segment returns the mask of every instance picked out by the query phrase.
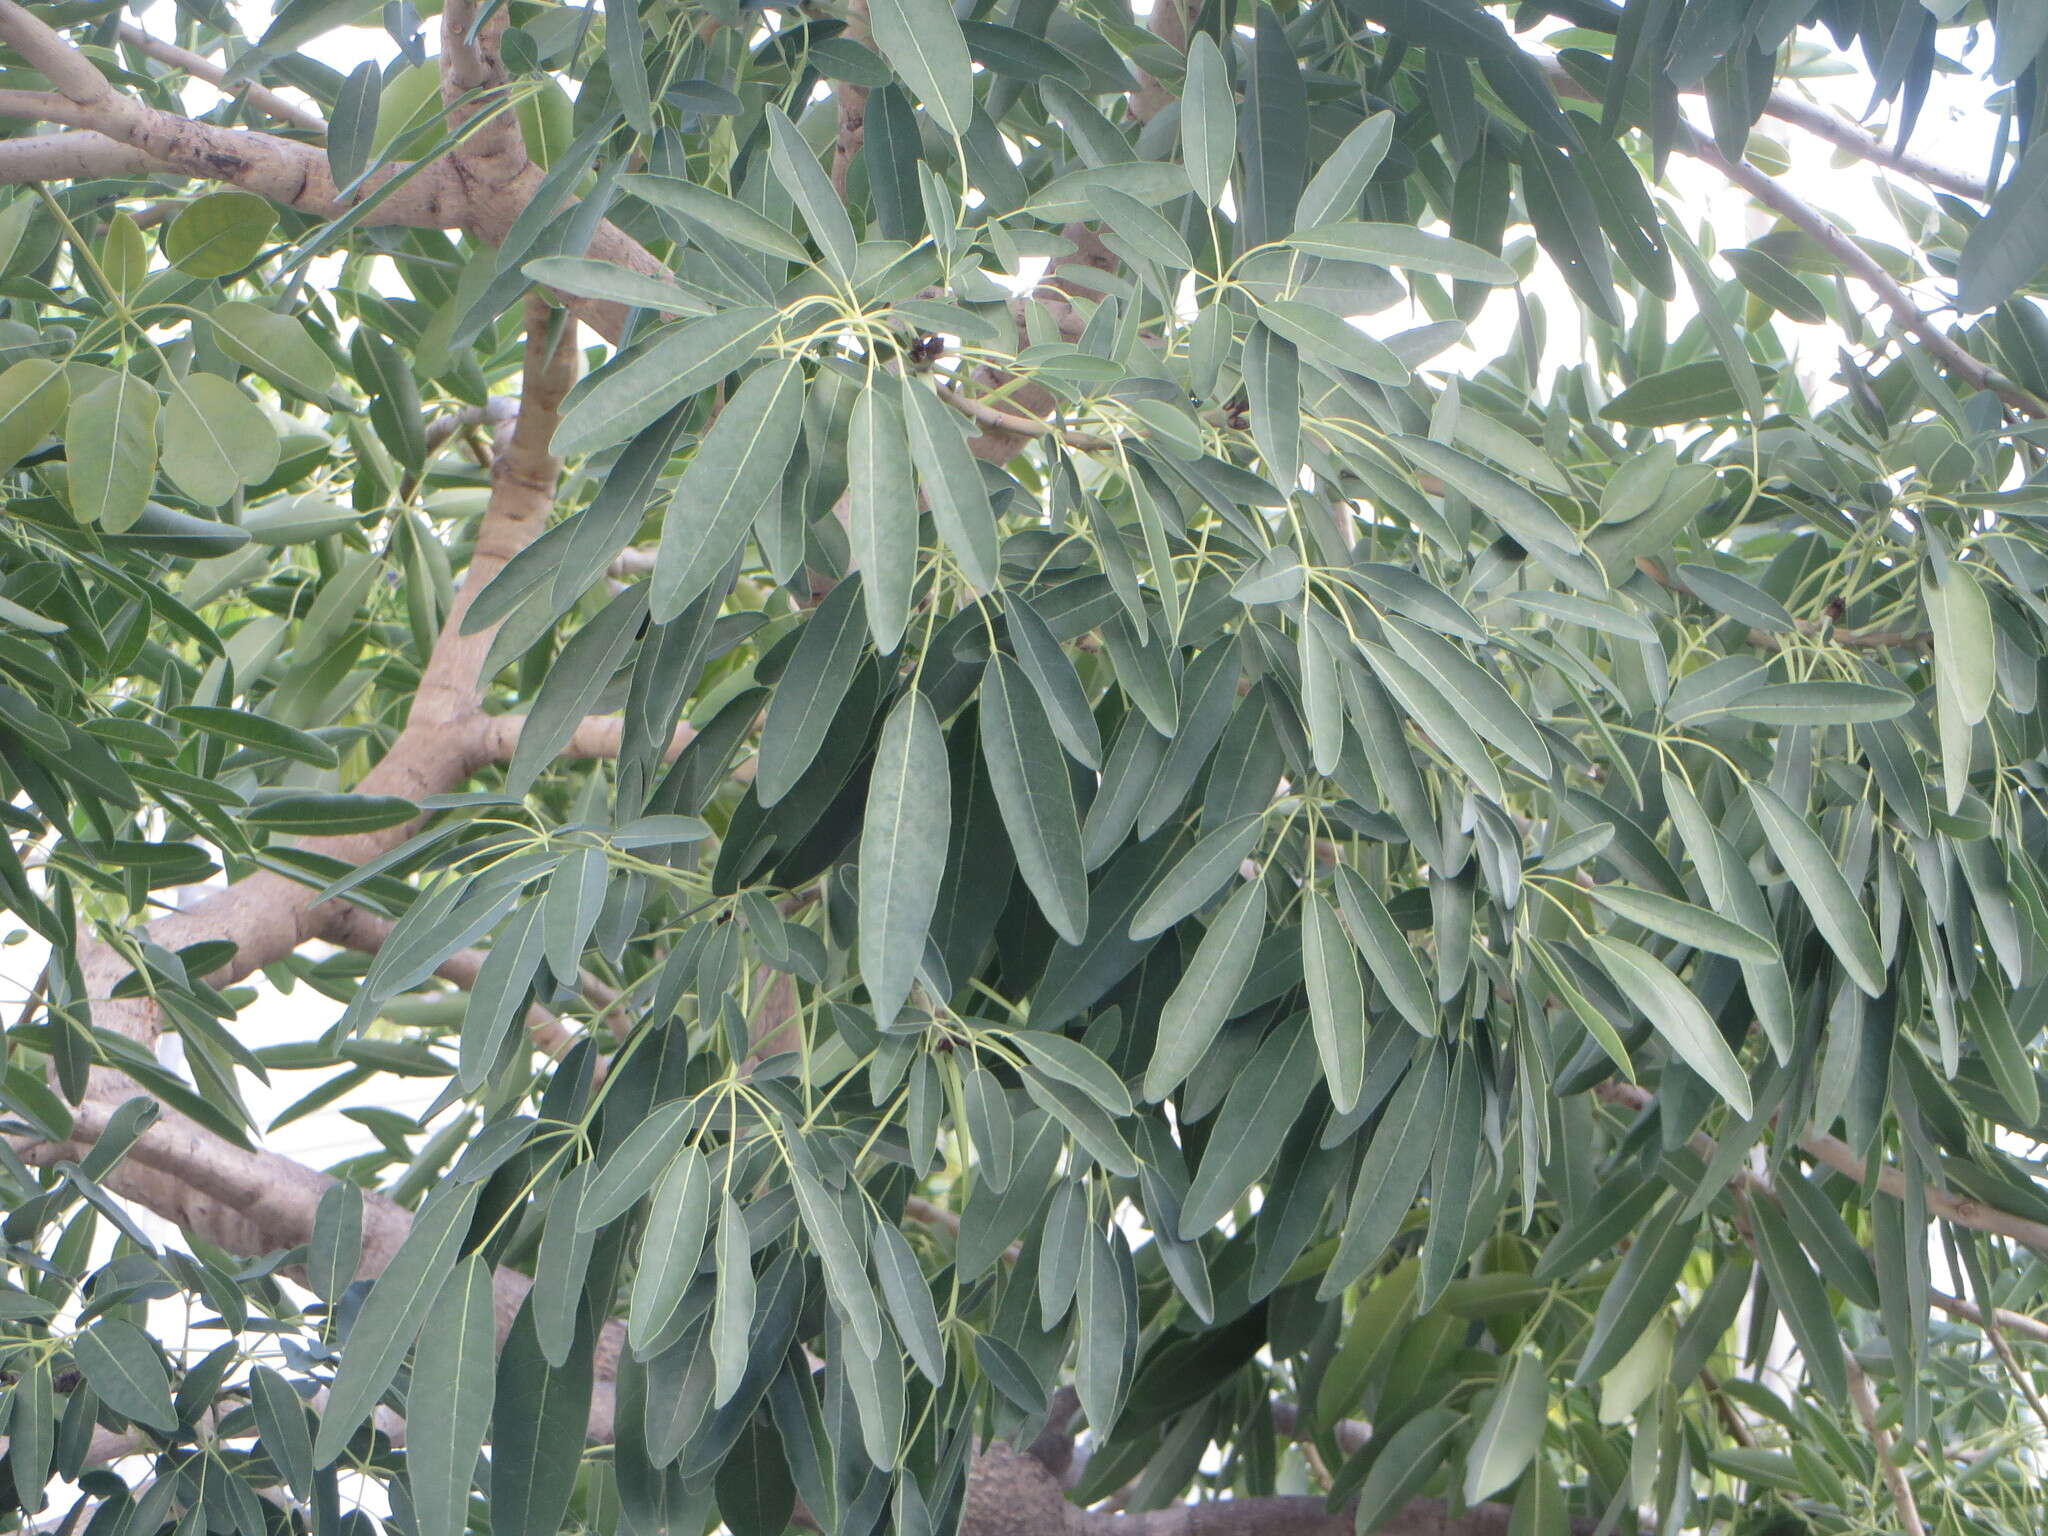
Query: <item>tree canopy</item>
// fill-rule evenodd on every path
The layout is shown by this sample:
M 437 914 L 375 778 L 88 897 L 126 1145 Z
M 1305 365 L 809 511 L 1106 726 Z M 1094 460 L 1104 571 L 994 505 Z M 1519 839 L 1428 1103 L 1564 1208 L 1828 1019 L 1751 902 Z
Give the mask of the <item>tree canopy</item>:
M 0 882 L 18 958 L 0 1078 L 0 1523 L 66 1535 L 769 1536 L 1261 1536 L 2040 1531 L 2048 1517 L 2048 1184 L 2043 1184 L 2048 595 L 2048 170 L 2039 109 L 2048 8 L 2021 0 L 1154 0 L 924 0 L 283 3 L 256 38 L 223 3 L 0 0 Z M 1902 238 L 1844 227 L 1797 190 L 1825 162 L 1879 182 Z M 1947 165 L 1920 116 L 1936 79 L 1969 76 L 1988 164 Z M 321 1171 L 266 1138 L 346 1098 L 372 1149 Z M 1761 212 L 1741 246 L 1672 194 L 1671 157 L 1704 163 Z M 304 51 L 341 28 L 384 26 L 397 57 L 339 72 Z M 263 989 L 286 993 L 300 1038 L 257 1046 L 241 1021 Z M 1871 89 L 1860 124 L 1805 89 L 1852 68 Z M 281 1116 L 252 1114 L 249 1086 L 304 1084 Z M 377 1104 L 424 1078 L 424 1115 Z

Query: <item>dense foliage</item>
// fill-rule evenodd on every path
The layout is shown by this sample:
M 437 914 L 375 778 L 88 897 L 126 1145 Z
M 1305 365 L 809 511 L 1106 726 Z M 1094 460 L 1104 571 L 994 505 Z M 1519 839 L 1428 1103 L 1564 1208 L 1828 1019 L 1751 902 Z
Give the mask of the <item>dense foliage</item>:
M 0 1488 L 25 1529 L 612 1536 L 1056 1532 L 2039 1531 L 2048 1515 L 2048 1195 L 2038 1162 L 2048 990 L 2046 529 L 2048 151 L 2037 136 L 2048 5 L 1976 0 L 1300 0 L 1199 4 L 827 0 L 795 10 L 669 0 L 413 6 L 286 0 L 254 41 L 217 0 L 179 0 L 151 36 L 113 0 L 0 1 L 0 815 L 19 984 L 0 1080 Z M 1889 200 L 1906 245 L 1846 232 L 1790 190 L 1828 142 Z M 1944 169 L 1911 134 L 1932 80 L 1977 71 L 1990 164 Z M 1724 250 L 1663 177 L 1670 155 L 1705 162 L 1769 210 L 1756 239 Z M 266 1149 L 264 1135 L 346 1098 L 375 1148 L 322 1173 Z M 381 18 L 400 57 L 341 74 L 298 50 Z M 1800 93 L 1852 65 L 1868 76 L 1880 139 Z M 303 1039 L 256 1049 L 237 1025 L 262 986 L 286 991 Z M 267 1125 L 244 1102 L 252 1078 L 306 1085 Z M 417 1121 L 376 1096 L 424 1077 L 438 1093 Z

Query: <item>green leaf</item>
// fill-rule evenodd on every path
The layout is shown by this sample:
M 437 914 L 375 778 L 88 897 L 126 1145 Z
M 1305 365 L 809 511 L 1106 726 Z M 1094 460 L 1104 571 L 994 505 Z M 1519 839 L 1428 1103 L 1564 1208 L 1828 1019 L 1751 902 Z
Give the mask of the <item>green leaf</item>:
M 1364 1084 L 1366 1039 L 1368 1032 L 1364 984 L 1356 951 L 1327 900 L 1312 889 L 1303 893 L 1302 957 L 1313 1035 L 1333 1105 L 1339 1114 L 1348 1114 L 1355 1108 Z
M 945 1385 L 945 1353 L 937 1313 L 928 1283 L 908 1242 L 896 1227 L 879 1223 L 873 1232 L 872 1255 L 881 1295 L 911 1360 L 935 1387 Z
M 716 1277 L 711 1338 L 714 1369 L 713 1406 L 723 1407 L 740 1388 L 749 1357 L 749 1336 L 756 1305 L 756 1288 L 750 1252 L 750 1230 L 745 1215 L 728 1191 L 721 1196 L 720 1214 L 714 1242 L 714 1270 Z
M 362 1188 L 352 1183 L 336 1180 L 323 1192 L 316 1207 L 307 1263 L 308 1281 L 317 1296 L 329 1301 L 338 1300 L 346 1286 L 354 1280 L 360 1261 L 363 1202 Z
M 1237 129 L 1236 101 L 1229 85 L 1227 64 L 1214 38 L 1205 31 L 1197 31 L 1188 48 L 1186 84 L 1180 112 L 1180 130 L 1183 160 L 1197 196 L 1212 209 L 1220 202 L 1235 161 Z
M 863 582 L 869 626 L 878 650 L 885 655 L 895 651 L 907 623 L 918 554 L 918 510 L 911 484 L 911 461 L 905 422 L 897 393 L 878 384 L 863 391 L 852 408 L 847 453 L 849 494 L 848 535 Z
M 473 1254 L 451 1272 L 427 1315 L 415 1350 L 406 1406 L 408 1439 L 405 1463 L 419 1536 L 460 1536 L 467 1524 L 469 1497 L 478 1456 L 488 1431 L 495 1393 L 497 1348 L 492 1270 L 480 1255 Z
M 1080 945 L 1088 928 L 1089 894 L 1071 783 L 1043 708 L 1016 663 L 1000 653 L 992 656 L 982 686 L 979 715 L 982 748 L 999 810 L 1024 880 L 1053 929 L 1070 944 Z
M 554 434 L 550 451 L 565 459 L 627 441 L 678 404 L 718 381 L 752 356 L 781 318 L 778 312 L 765 308 L 743 307 L 683 320 L 666 328 L 644 346 L 617 358 L 593 375 L 573 395 Z
M 106 1407 L 132 1422 L 165 1434 L 175 1433 L 179 1422 L 171 1400 L 169 1378 L 156 1343 L 134 1325 L 118 1318 L 104 1317 L 71 1340 L 72 1355 L 94 1393 Z
M 187 205 L 170 224 L 164 236 L 164 254 L 178 269 L 199 278 L 221 278 L 240 271 L 256 258 L 276 228 L 276 212 L 269 200 L 246 191 L 225 191 L 206 194 Z
M 1415 954 L 1398 927 L 1381 896 L 1351 866 L 1339 864 L 1335 873 L 1335 889 L 1344 919 L 1370 973 L 1405 1021 L 1422 1035 L 1433 1036 L 1440 1031 L 1440 1016 L 1429 983 Z
M 262 798 L 241 818 L 245 825 L 287 834 L 338 836 L 382 830 L 406 824 L 421 814 L 416 803 L 397 796 L 354 794 L 287 793 Z
M 263 1448 L 295 1496 L 309 1499 L 313 1494 L 315 1470 L 312 1455 L 312 1430 L 306 1405 L 281 1375 L 267 1366 L 253 1366 L 249 1377 L 253 1408 Z
M 766 114 L 769 133 L 770 161 L 776 177 L 795 202 L 822 253 L 825 266 L 842 282 L 850 280 L 856 260 L 856 237 L 844 207 L 801 132 L 780 108 L 770 105 Z
M 911 383 L 902 390 L 910 455 L 938 531 L 971 585 L 981 591 L 993 590 L 997 584 L 998 540 L 987 485 L 970 450 L 962 419 L 932 391 Z
M 1229 1015 L 1250 971 L 1264 932 L 1267 910 L 1263 879 L 1252 879 L 1241 884 L 1216 916 L 1161 1012 L 1156 1045 L 1144 1076 L 1143 1095 L 1148 1101 L 1159 1101 L 1187 1078 L 1203 1058 Z
M 1089 201 L 1109 230 L 1135 257 L 1156 263 L 1171 272 L 1184 272 L 1195 267 L 1194 257 L 1178 229 L 1164 218 L 1134 198 L 1111 187 L 1097 185 L 1088 190 Z
M 169 711 L 171 718 L 205 733 L 321 768 L 338 767 L 339 758 L 334 748 L 319 737 L 271 719 L 242 710 L 216 706 L 185 705 Z
M 584 1451 L 592 1387 L 594 1351 L 587 1326 L 580 1328 L 578 1342 L 561 1368 L 551 1367 L 540 1354 L 529 1306 L 517 1315 L 500 1354 L 490 1436 L 492 1450 L 491 1519 L 494 1536 L 553 1536 L 562 1529 Z
M 1775 965 L 1780 956 L 1774 939 L 1726 918 L 1662 894 L 1614 884 L 1594 884 L 1587 889 L 1590 896 L 1624 919 L 1686 945 L 1743 960 Z
M 1827 319 L 1827 308 L 1807 286 L 1766 251 L 1752 248 L 1734 248 L 1721 253 L 1744 287 L 1755 296 L 1793 320 L 1808 324 L 1823 324 Z
M 531 1299 L 536 1343 L 548 1365 L 563 1366 L 574 1343 L 583 1308 L 585 1282 L 597 1236 L 596 1230 L 583 1231 L 577 1224 L 582 1201 L 595 1168 L 587 1161 L 572 1166 L 557 1184 L 548 1205 L 535 1264 Z
M 1355 1514 L 1355 1527 L 1360 1536 L 1371 1536 L 1420 1492 L 1448 1456 L 1452 1443 L 1468 1422 L 1462 1414 L 1446 1407 L 1424 1409 L 1399 1427 L 1375 1453 L 1360 1489 Z
M 870 0 L 869 17 L 875 43 L 898 75 L 946 133 L 956 139 L 966 132 L 974 110 L 973 69 L 967 45 L 952 8 L 941 0 Z
M 250 368 L 284 391 L 317 406 L 340 409 L 347 402 L 333 391 L 337 368 L 300 319 L 251 302 L 236 300 L 217 305 L 209 314 L 220 349 L 235 361 Z
M 804 384 L 799 361 L 792 359 L 762 366 L 742 385 L 704 436 L 678 482 L 665 513 L 654 572 L 649 583 L 648 614 L 656 624 L 671 622 L 712 583 L 739 547 L 759 508 L 775 493 L 802 427 Z
M 1514 271 L 1502 258 L 1463 241 L 1400 224 L 1372 222 L 1337 222 L 1298 230 L 1284 238 L 1287 245 L 1310 254 L 1434 274 L 1459 280 L 1499 286 L 1516 282 Z
M 610 84 L 628 124 L 641 136 L 651 136 L 655 129 L 649 77 L 644 57 L 645 33 L 637 0 L 605 0 L 604 52 Z
M 1503 685 L 1492 675 L 1435 632 L 1392 616 L 1385 620 L 1385 630 L 1394 650 L 1428 680 L 1437 693 L 1454 704 L 1475 730 L 1539 779 L 1550 778 L 1553 758 L 1540 730 Z
M 1724 360 L 1710 359 L 1682 365 L 1644 378 L 1617 393 L 1600 411 L 1601 419 L 1637 428 L 1667 426 L 1713 417 L 1741 414 L 1745 401 Z
M 1271 1033 L 1227 1095 L 1202 1152 L 1201 1163 L 1180 1205 L 1179 1237 L 1188 1241 L 1197 1241 L 1226 1217 L 1246 1192 L 1272 1165 L 1301 1107 L 1309 1100 L 1320 1071 L 1317 1043 L 1296 1019 Z
M 1127 1089 L 1115 1072 L 1084 1044 L 1051 1032 L 1035 1030 L 1012 1033 L 1008 1038 L 1031 1065 L 1046 1077 L 1075 1087 L 1110 1115 L 1121 1117 L 1133 1114 L 1134 1106 Z
M 1749 1085 L 1740 1063 L 1701 1002 L 1664 964 L 1639 947 L 1606 935 L 1592 935 L 1587 941 L 1600 963 L 1674 1052 L 1746 1120 L 1754 1108 Z
M 600 913 L 609 872 L 605 851 L 595 846 L 571 847 L 552 874 L 540 903 L 543 952 L 552 973 L 560 978 L 578 975 L 581 958 Z
M 1439 690 L 1433 680 L 1389 650 L 1362 640 L 1358 647 L 1380 680 L 1420 730 L 1479 791 L 1497 804 L 1506 802 L 1506 790 L 1498 769 L 1470 723 L 1458 699 Z
M 763 806 L 773 806 L 797 786 L 817 754 L 853 680 L 867 641 L 862 618 L 860 580 L 857 574 L 833 586 L 804 625 L 768 705 L 763 723 L 755 775 L 755 793 Z
M 1271 5 L 1257 6 L 1243 112 L 1239 125 L 1242 172 L 1238 185 L 1240 240 L 1245 248 L 1284 237 L 1306 179 L 1303 148 L 1309 141 L 1307 89 L 1294 44 Z
M 1018 663 L 1043 705 L 1054 733 L 1067 753 L 1088 768 L 1101 767 L 1101 746 L 1098 728 L 1086 694 L 1072 663 L 1047 624 L 1022 594 L 1008 593 L 1004 608 L 1011 645 Z
M 687 1146 L 678 1152 L 653 1187 L 627 1314 L 627 1335 L 638 1357 L 645 1359 L 653 1345 L 663 1336 L 697 1270 L 709 1228 L 711 1187 L 709 1169 L 703 1154 Z
M 1921 592 L 1934 638 L 1935 667 L 1939 687 L 1953 698 L 1961 719 L 1972 726 L 1982 721 L 1990 709 L 1997 675 L 1991 610 L 1982 588 L 1969 568 L 1948 560 L 1922 574 Z
M 1348 321 L 1313 304 L 1293 299 L 1277 299 L 1257 305 L 1260 319 L 1277 334 L 1294 344 L 1302 353 L 1329 366 L 1354 373 L 1392 388 L 1406 387 L 1410 372 L 1387 346 Z
M 840 1203 L 800 1161 L 793 1161 L 789 1172 L 800 1218 L 823 1267 L 828 1295 L 849 1329 L 859 1350 L 871 1359 L 880 1354 L 885 1342 L 884 1322 L 866 1277 L 860 1245 Z
M 1446 446 L 1422 437 L 1409 436 L 1396 439 L 1401 453 L 1463 495 L 1511 536 L 1526 546 L 1542 545 L 1565 553 L 1578 553 L 1578 535 L 1541 497 L 1506 476 Z
M 65 418 L 70 400 L 69 380 L 62 366 L 50 359 L 32 357 L 19 360 L 0 373 L 0 473 L 7 472 L 48 437 Z
M 1308 183 L 1296 207 L 1293 223 L 1296 230 L 1312 230 L 1340 220 L 1355 209 L 1390 148 L 1396 124 L 1393 111 L 1380 111 L 1367 116 L 1348 133 Z
M 1798 1342 L 1801 1359 L 1821 1393 L 1839 1408 L 1848 1402 L 1847 1365 L 1839 1326 L 1822 1283 L 1809 1263 L 1784 1214 L 1772 1200 L 1760 1198 L 1747 1202 L 1757 1247 L 1772 1294 Z
M 649 1190 L 681 1151 L 695 1123 L 695 1110 L 690 1100 L 676 1099 L 656 1106 L 614 1149 L 587 1186 L 577 1212 L 576 1227 L 579 1232 L 592 1232 L 623 1215 Z
M 368 169 L 377 132 L 383 84 L 383 71 L 375 60 L 365 60 L 350 71 L 337 93 L 334 109 L 329 118 L 326 147 L 330 173 L 338 189 L 350 187 Z
M 1477 1504 L 1510 1485 L 1534 1459 L 1542 1444 L 1548 1409 L 1547 1380 L 1542 1358 L 1525 1349 L 1516 1353 L 1467 1456 L 1463 1495 L 1467 1504 Z
M 2020 288 L 2032 282 L 2048 262 L 2048 148 L 2036 140 L 1994 196 L 1986 215 L 1971 228 L 1963 243 L 1956 269 L 1960 307 L 1970 311 L 1989 309 L 2012 297 Z
M 870 778 L 859 851 L 859 965 L 877 1021 L 889 1023 L 901 1012 L 923 958 L 944 872 L 951 824 L 950 777 L 945 741 L 929 701 L 922 692 L 905 693 L 885 720 Z
M 66 420 L 65 441 L 72 509 L 81 521 L 100 525 L 109 533 L 123 532 L 141 517 L 154 479 L 157 462 L 156 428 L 159 403 L 155 388 L 131 373 L 119 372 L 70 400 Z
M 193 373 L 173 383 L 167 405 L 160 416 L 162 470 L 194 502 L 210 506 L 224 505 L 245 487 L 260 484 L 276 470 L 281 452 L 277 435 L 264 411 L 227 380 L 211 373 Z
M 482 1186 L 474 1183 L 440 1185 L 421 1208 L 396 1253 L 370 1289 L 353 1326 L 324 1409 L 314 1447 L 314 1465 L 325 1468 L 339 1457 L 391 1382 L 456 1261 Z
M 1817 830 L 1765 784 L 1751 780 L 1746 787 L 1768 843 L 1803 900 L 1817 928 L 1841 962 L 1850 979 L 1871 997 L 1881 997 L 1886 989 L 1885 965 L 1866 911 Z
M 1150 939 L 1207 904 L 1237 874 L 1243 862 L 1260 840 L 1265 818 L 1259 813 L 1236 818 L 1210 831 L 1173 864 L 1145 898 L 1130 922 L 1128 934 L 1132 940 Z

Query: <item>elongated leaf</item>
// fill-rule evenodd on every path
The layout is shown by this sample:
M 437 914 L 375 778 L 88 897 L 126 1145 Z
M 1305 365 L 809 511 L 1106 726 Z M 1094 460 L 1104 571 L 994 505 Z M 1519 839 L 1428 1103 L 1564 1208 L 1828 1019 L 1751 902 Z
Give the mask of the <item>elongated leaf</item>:
M 167 1434 L 176 1431 L 179 1421 L 172 1405 L 168 1378 L 157 1344 L 133 1324 L 117 1318 L 102 1318 L 72 1340 L 72 1355 L 94 1392 L 107 1407 L 133 1422 Z
M 948 134 L 958 137 L 966 132 L 974 109 L 973 71 L 967 44 L 953 10 L 941 0 L 872 0 L 869 16 L 877 46 L 910 89 Z
M 1514 270 L 1500 257 L 1459 240 L 1399 224 L 1364 222 L 1339 222 L 1298 230 L 1285 238 L 1287 244 L 1311 254 L 1431 273 L 1470 282 L 1503 285 L 1515 282 Z
M 395 1374 L 453 1267 L 482 1186 L 475 1183 L 441 1186 L 426 1202 L 390 1263 L 374 1283 L 356 1319 L 324 1410 L 314 1446 L 314 1465 L 325 1468 L 339 1457 Z
M 853 679 L 866 642 L 858 575 L 836 584 L 807 621 L 772 696 L 763 723 L 755 777 L 756 794 L 764 806 L 774 806 L 795 787 L 816 756 Z
M 694 1108 L 688 1100 L 672 1100 L 657 1107 L 620 1142 L 591 1180 L 577 1208 L 576 1229 L 587 1233 L 616 1219 L 649 1191 L 673 1161 L 689 1135 L 695 1120 Z
M 1299 1109 L 1311 1094 L 1320 1070 L 1317 1043 L 1297 1019 L 1269 1034 L 1245 1071 L 1232 1086 L 1203 1151 L 1202 1161 L 1180 1206 L 1179 1236 L 1194 1241 L 1218 1224 L 1272 1165 Z
M 722 1408 L 740 1388 L 748 1360 L 748 1342 L 756 1304 L 756 1289 L 751 1260 L 749 1227 L 745 1215 L 729 1192 L 722 1196 L 714 1249 L 716 1283 L 711 1338 L 715 1372 L 712 1405 Z
M 1866 912 L 1818 832 L 1769 787 L 1753 780 L 1746 789 L 1774 853 L 1797 889 L 1816 925 L 1852 980 L 1871 997 L 1882 996 L 1886 988 L 1885 964 Z
M 1017 858 L 1018 869 L 1050 924 L 1070 944 L 1080 944 L 1087 931 L 1089 895 L 1071 784 L 1044 711 L 1017 664 L 999 653 L 991 658 L 982 689 L 979 716 L 983 752 L 1004 825 Z
M 420 1536 L 460 1536 L 467 1523 L 467 1509 L 477 1458 L 489 1428 L 495 1392 L 496 1335 L 492 1270 L 479 1255 L 471 1255 L 449 1276 L 426 1318 L 415 1353 L 407 1402 L 408 1448 L 406 1466 Z
M 911 486 L 911 463 L 905 424 L 896 393 L 878 386 L 864 391 L 853 406 L 847 454 L 849 485 L 848 533 L 862 581 L 869 626 L 879 652 L 894 652 L 907 623 L 918 555 L 917 506 Z
M 998 551 L 995 523 L 986 483 L 970 451 L 962 419 L 932 391 L 909 385 L 902 392 L 910 455 L 938 531 L 972 586 L 985 591 L 995 588 Z
M 1432 991 L 1420 963 L 1379 895 L 1353 868 L 1340 864 L 1334 877 L 1337 897 L 1352 938 L 1366 962 L 1368 970 L 1401 1015 L 1417 1031 L 1429 1037 L 1439 1033 L 1440 1018 Z
M 641 1357 L 664 1333 L 699 1265 L 709 1225 L 711 1187 L 707 1161 L 697 1149 L 685 1147 L 674 1157 L 653 1188 L 627 1315 L 627 1335 Z
M 874 1266 L 883 1300 L 909 1355 L 933 1386 L 943 1386 L 945 1378 L 945 1355 L 936 1310 L 927 1281 L 903 1233 L 885 1224 L 876 1226 L 872 1242 Z
M 1157 1043 L 1143 1080 L 1144 1098 L 1154 1101 L 1162 1099 L 1186 1078 L 1203 1058 L 1229 1014 L 1250 972 L 1268 915 L 1263 880 L 1249 880 L 1233 893 L 1209 928 L 1160 1015 Z
M 1773 938 L 1705 910 L 1664 895 L 1613 884 L 1597 884 L 1588 890 L 1594 899 L 1631 922 L 1688 945 L 1739 959 L 1774 965 L 1780 958 Z
M 649 585 L 649 614 L 655 623 L 666 623 L 680 615 L 729 562 L 761 505 L 774 493 L 801 430 L 804 388 L 800 366 L 795 359 L 763 366 L 742 385 L 703 439 L 677 485 L 664 516 L 655 569 Z
M 1303 965 L 1314 1039 L 1334 1108 L 1347 1115 L 1356 1105 L 1363 1087 L 1368 1026 L 1364 986 L 1356 951 L 1327 900 L 1312 889 L 1304 893 L 1302 924 Z
M 1245 859 L 1258 842 L 1265 822 L 1263 816 L 1255 814 L 1236 818 L 1210 831 L 1169 868 L 1132 917 L 1128 936 L 1134 940 L 1150 939 L 1204 906 L 1238 873 Z
M 1293 226 L 1300 231 L 1315 230 L 1354 211 L 1391 145 L 1395 126 L 1395 114 L 1382 110 L 1363 119 L 1344 138 L 1310 180 L 1297 205 Z
M 251 1368 L 250 1381 L 252 1404 L 264 1450 L 295 1495 L 310 1497 L 314 1486 L 313 1431 L 305 1403 L 278 1372 L 261 1365 Z
M 860 847 L 860 967 L 877 1020 L 892 1022 L 908 997 L 925 950 L 945 868 L 951 819 L 950 778 L 945 742 L 929 700 L 919 691 L 903 695 L 885 722 L 870 779 Z
M 1533 1460 L 1542 1442 L 1547 1412 L 1547 1380 L 1542 1360 L 1527 1350 L 1517 1353 L 1467 1455 L 1463 1495 L 1468 1504 L 1476 1504 L 1511 1484 Z
M 1738 1061 L 1699 999 L 1664 965 L 1639 947 L 1604 935 L 1595 935 L 1588 941 L 1603 966 L 1676 1054 L 1746 1119 L 1754 1108 L 1748 1081 Z
M 1197 195 L 1212 209 L 1220 202 L 1236 158 L 1237 106 L 1229 85 L 1226 62 L 1213 36 L 1198 31 L 1189 45 L 1186 87 L 1181 107 L 1180 126 L 1183 160 Z

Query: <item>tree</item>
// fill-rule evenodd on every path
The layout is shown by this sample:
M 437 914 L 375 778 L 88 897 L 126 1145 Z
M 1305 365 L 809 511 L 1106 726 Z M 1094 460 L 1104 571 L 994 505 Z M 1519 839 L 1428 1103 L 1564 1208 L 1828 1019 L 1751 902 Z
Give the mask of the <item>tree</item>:
M 383 8 L 400 59 L 339 74 L 299 50 L 366 9 L 291 0 L 253 44 L 221 5 L 179 1 L 173 42 L 100 3 L 1 4 L 0 739 L 5 899 L 41 972 L 5 1039 L 0 1414 L 20 1524 L 99 1536 L 370 1530 L 358 1498 L 405 1536 L 732 1533 L 1210 1536 L 1591 1531 L 2039 1531 L 2048 1203 L 2038 1172 L 2048 951 L 2042 423 L 2048 419 L 2041 8 L 1960 0 L 1529 0 L 1508 17 L 1465 0 L 999 7 L 877 0 L 763 11 L 720 0 Z M 428 1116 L 365 1115 L 382 1149 L 321 1172 L 267 1149 L 240 1085 L 280 1071 L 319 1074 L 285 1119 L 416 1076 L 440 1086 Z M 1776 132 L 1882 172 L 1909 249 L 1846 231 L 1793 192 Z M 1908 151 L 1921 103 L 1979 33 L 1996 154 L 1985 176 Z M 1670 154 L 1706 162 L 1768 211 L 1769 231 L 1723 251 L 1661 179 Z M 1832 49 L 1860 51 L 1882 138 L 1801 94 Z M 236 1034 L 258 976 L 296 1000 L 307 1038 L 259 1051 Z M 1504 355 L 1455 372 L 1441 359 L 1482 311 L 1515 320 Z M 1790 344 L 1833 332 L 1838 373 L 1810 378 Z M 1545 375 L 1546 329 L 1581 330 L 1580 359 Z

